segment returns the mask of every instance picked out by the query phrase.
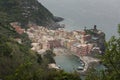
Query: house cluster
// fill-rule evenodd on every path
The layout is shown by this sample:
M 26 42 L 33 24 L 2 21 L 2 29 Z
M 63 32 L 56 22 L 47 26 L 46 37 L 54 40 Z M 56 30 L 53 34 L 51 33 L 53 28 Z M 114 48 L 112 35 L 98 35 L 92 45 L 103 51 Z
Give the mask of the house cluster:
M 76 30 L 68 32 L 69 31 L 66 31 L 62 28 L 55 30 L 50 30 L 44 27 L 40 26 L 30 26 L 29 30 L 28 28 L 26 32 L 31 40 L 32 40 L 32 50 L 34 50 L 40 53 L 44 52 L 46 50 L 52 49 L 56 48 L 63 47 L 68 49 L 77 55 L 86 55 L 92 53 L 90 52 L 94 50 L 92 49 L 97 49 L 95 48 L 96 46 L 92 43 L 89 42 L 92 41 L 93 38 L 92 35 L 88 34 L 87 35 L 85 31 L 80 31 Z M 100 51 L 100 49 L 98 49 L 99 47 L 96 48 Z
M 16 32 L 20 34 L 27 33 L 29 37 L 32 42 L 32 50 L 34 50 L 40 53 L 42 53 L 47 50 L 56 48 L 63 47 L 68 49 L 77 55 L 85 55 L 89 54 L 94 51 L 96 54 L 96 52 L 100 52 L 104 51 L 104 39 L 105 41 L 104 37 L 105 35 L 102 31 L 98 30 L 97 29 L 95 24 L 94 29 L 88 30 L 86 28 L 83 30 L 82 31 L 78 30 L 68 31 L 64 30 L 64 28 L 60 28 L 55 30 L 53 30 L 40 26 L 38 26 L 34 24 L 29 24 L 29 30 L 28 28 L 26 32 L 24 28 L 23 30 L 20 25 L 21 24 L 17 22 L 13 22 L 9 24 L 14 28 Z M 18 43 L 22 43 L 21 40 L 22 39 L 15 39 Z M 91 32 L 94 33 L 95 34 L 89 34 L 88 32 L 89 32 L 93 31 Z
M 17 33 L 21 34 L 25 33 L 25 29 L 22 29 L 18 22 L 13 22 L 9 24 L 14 28 Z

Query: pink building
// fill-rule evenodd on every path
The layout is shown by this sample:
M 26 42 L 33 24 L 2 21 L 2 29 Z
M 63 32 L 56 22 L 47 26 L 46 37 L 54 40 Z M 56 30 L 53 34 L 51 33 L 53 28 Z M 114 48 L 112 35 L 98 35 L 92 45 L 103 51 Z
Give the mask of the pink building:
M 90 53 L 92 49 L 93 45 L 89 44 L 83 44 L 85 45 L 79 44 L 75 44 L 71 46 L 71 51 L 72 51 L 77 55 L 86 55 Z

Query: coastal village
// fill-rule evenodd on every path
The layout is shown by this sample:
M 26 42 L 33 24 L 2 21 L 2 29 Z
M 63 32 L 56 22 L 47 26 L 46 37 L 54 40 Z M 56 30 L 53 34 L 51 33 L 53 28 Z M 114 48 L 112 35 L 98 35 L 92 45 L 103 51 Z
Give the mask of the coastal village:
M 104 37 L 104 33 L 101 31 L 96 29 L 96 26 L 94 26 L 94 29 L 92 31 L 96 33 L 96 35 L 87 34 L 85 30 L 81 31 L 77 30 L 71 31 L 69 32 L 64 30 L 64 28 L 60 28 L 56 30 L 50 30 L 44 27 L 40 26 L 30 26 L 30 27 L 26 32 L 31 40 L 32 40 L 32 48 L 30 49 L 37 51 L 39 53 L 43 53 L 44 51 L 56 48 L 58 48 L 62 47 L 67 49 L 73 52 L 77 55 L 88 55 L 94 52 L 98 53 L 102 53 L 103 52 L 101 48 L 102 44 L 103 44 L 104 40 L 103 38 L 101 40 L 101 36 L 102 37 Z
M 102 30 L 97 30 L 97 28 L 95 24 L 93 28 L 94 29 L 86 29 L 86 26 L 84 30 L 79 30 L 67 31 L 63 29 L 65 28 L 60 28 L 55 30 L 51 30 L 42 26 L 38 26 L 34 24 L 27 25 L 30 27 L 26 30 L 26 31 L 19 26 L 19 23 L 15 22 L 14 22 L 12 23 L 11 24 L 11 25 L 16 31 L 17 32 L 20 34 L 27 33 L 29 37 L 32 42 L 31 44 L 32 46 L 31 50 L 37 51 L 37 52 L 42 54 L 44 52 L 47 50 L 50 50 L 56 48 L 65 48 L 69 50 L 75 54 L 79 56 L 84 55 L 82 56 L 86 55 L 90 55 L 92 53 L 104 53 L 104 48 L 105 36 L 104 32 L 100 31 Z M 21 43 L 21 40 L 19 39 L 15 39 L 20 43 Z
M 29 37 L 32 42 L 31 44 L 32 46 L 31 50 L 33 50 L 37 52 L 38 52 L 38 54 L 44 55 L 43 53 L 47 50 L 53 50 L 57 48 L 62 48 L 66 49 L 70 51 L 75 55 L 81 58 L 81 60 L 83 60 L 86 66 L 85 65 L 85 69 L 87 69 L 89 65 L 87 65 L 91 62 L 95 62 L 96 61 L 97 63 L 98 59 L 97 62 L 95 59 L 86 57 L 82 57 L 80 56 L 85 56 L 97 54 L 103 54 L 104 52 L 104 48 L 105 36 L 104 32 L 101 32 L 103 31 L 97 29 L 96 25 L 94 25 L 93 29 L 86 29 L 86 28 L 83 30 L 79 30 L 67 31 L 63 29 L 65 28 L 60 28 L 55 30 L 51 30 L 42 26 L 32 25 L 34 24 L 27 25 L 30 27 L 27 30 L 23 29 L 19 26 L 17 22 L 13 22 L 15 23 L 11 23 L 11 25 L 14 29 L 15 27 L 16 32 L 18 32 L 20 34 L 27 33 Z M 21 43 L 23 42 L 19 39 L 15 39 L 17 40 L 17 42 Z M 53 66 L 55 68 L 57 67 L 58 69 L 58 67 L 54 65 L 56 64 L 52 64 L 49 66 Z

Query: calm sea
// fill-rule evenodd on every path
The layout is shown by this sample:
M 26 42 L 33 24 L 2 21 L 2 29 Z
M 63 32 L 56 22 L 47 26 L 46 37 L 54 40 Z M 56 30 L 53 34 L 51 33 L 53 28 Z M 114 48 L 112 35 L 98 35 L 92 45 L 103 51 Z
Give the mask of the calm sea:
M 64 23 L 66 25 L 66 29 L 69 30 L 79 30 L 84 29 L 85 25 L 88 29 L 91 28 L 92 28 L 94 24 L 96 24 L 100 30 L 104 31 L 106 33 L 106 37 L 107 41 L 112 35 L 118 36 L 117 33 L 117 27 L 120 22 L 120 4 L 119 6 L 120 0 L 39 0 L 45 7 L 51 11 L 54 15 L 59 16 L 65 18 L 65 20 L 61 23 Z
M 65 20 L 61 23 L 64 23 L 66 25 L 66 29 L 69 30 L 79 30 L 84 29 L 85 25 L 88 29 L 91 28 L 96 24 L 100 30 L 104 31 L 106 34 L 106 39 L 108 40 L 113 35 L 118 36 L 117 33 L 117 27 L 120 22 L 120 4 L 119 6 L 120 0 L 39 0 L 44 6 L 52 12 L 55 16 L 59 16 L 65 18 Z M 56 63 L 61 66 L 64 70 L 69 72 L 74 71 L 77 67 L 81 65 L 79 58 L 71 55 L 63 55 L 59 56 L 56 56 L 55 59 Z

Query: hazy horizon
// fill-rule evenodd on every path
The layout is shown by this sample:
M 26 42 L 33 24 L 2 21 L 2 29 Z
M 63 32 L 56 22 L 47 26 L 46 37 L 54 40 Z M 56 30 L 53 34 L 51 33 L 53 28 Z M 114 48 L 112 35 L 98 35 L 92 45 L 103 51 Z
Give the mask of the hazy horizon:
M 106 33 L 107 37 L 108 40 L 111 36 L 112 35 L 117 35 L 117 26 L 120 22 L 120 9 L 119 11 L 120 5 L 119 6 L 120 0 L 58 0 L 60 1 L 54 0 L 39 0 L 45 7 L 51 11 L 54 15 L 63 17 L 64 19 L 65 17 L 65 21 L 62 22 L 65 23 L 67 25 L 67 29 L 69 30 L 78 29 L 83 29 L 85 25 L 88 28 L 94 27 L 93 26 L 95 23 L 98 27 L 100 29 Z

